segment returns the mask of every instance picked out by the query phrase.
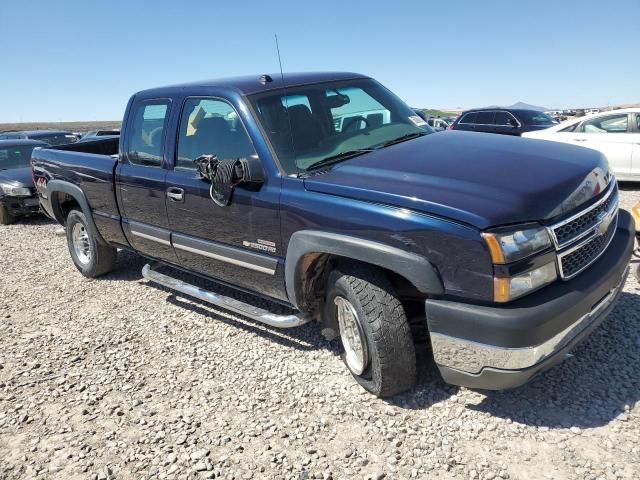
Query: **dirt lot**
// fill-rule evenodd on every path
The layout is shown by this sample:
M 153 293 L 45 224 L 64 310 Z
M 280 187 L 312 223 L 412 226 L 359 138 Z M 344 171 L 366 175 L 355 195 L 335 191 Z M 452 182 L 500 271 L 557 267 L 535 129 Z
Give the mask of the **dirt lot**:
M 55 234 L 56 224 L 33 218 L 0 230 L 0 479 L 36 478 L 75 479 L 317 478 L 544 479 L 640 479 L 640 292 L 638 282 L 630 276 L 619 304 L 606 322 L 574 352 L 574 357 L 514 392 L 486 393 L 444 385 L 424 351 L 420 357 L 419 384 L 413 391 L 388 401 L 372 397 L 355 384 L 342 364 L 336 346 L 325 342 L 314 325 L 284 332 L 272 330 L 149 285 L 140 278 L 142 260 L 130 254 L 120 254 L 118 270 L 103 279 L 91 281 L 80 276 L 68 257 L 65 239 Z M 640 198 L 640 192 L 626 186 L 621 198 L 627 207 Z
M 0 132 L 7 131 L 25 130 L 56 129 L 65 130 L 75 132 L 83 132 L 91 130 L 106 129 L 119 129 L 121 125 L 121 121 L 80 121 L 76 122 L 40 122 L 18 123 L 0 123 Z

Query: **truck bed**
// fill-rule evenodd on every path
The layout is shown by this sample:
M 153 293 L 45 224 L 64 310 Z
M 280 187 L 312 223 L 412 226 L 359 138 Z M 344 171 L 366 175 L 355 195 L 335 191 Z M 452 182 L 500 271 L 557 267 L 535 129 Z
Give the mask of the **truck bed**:
M 35 149 L 32 154 L 32 166 L 36 183 L 40 190 L 43 182 L 46 186 L 52 181 L 61 181 L 78 187 L 83 191 L 93 213 L 96 225 L 105 240 L 121 241 L 120 214 L 116 200 L 114 179 L 119 143 L 119 138 L 109 138 L 52 147 Z M 47 214 L 62 223 L 62 220 L 51 207 L 51 199 L 41 197 L 41 204 Z

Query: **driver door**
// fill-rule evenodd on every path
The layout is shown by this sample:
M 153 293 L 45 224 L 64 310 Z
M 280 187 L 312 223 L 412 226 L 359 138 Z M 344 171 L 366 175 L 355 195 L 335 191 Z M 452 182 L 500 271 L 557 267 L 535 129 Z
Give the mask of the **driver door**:
M 215 155 L 220 159 L 244 158 L 257 154 L 235 108 L 227 101 L 219 98 L 191 97 L 184 101 L 178 134 L 175 158 L 166 178 L 168 219 L 172 234 L 172 242 L 180 266 L 216 279 L 253 290 L 260 284 L 261 293 L 277 298 L 283 298 L 284 293 L 281 278 L 283 263 L 281 256 L 279 207 L 280 185 L 279 179 L 266 179 L 264 184 L 254 187 L 240 185 L 235 188 L 229 206 L 219 207 L 210 197 L 210 183 L 200 178 L 194 160 L 202 155 Z

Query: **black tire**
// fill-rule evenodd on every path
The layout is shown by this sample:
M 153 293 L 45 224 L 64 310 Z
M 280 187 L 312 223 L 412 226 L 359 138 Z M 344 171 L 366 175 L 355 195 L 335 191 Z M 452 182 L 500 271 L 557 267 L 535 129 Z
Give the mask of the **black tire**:
M 337 296 L 341 296 L 351 303 L 360 321 L 368 349 L 369 362 L 362 374 L 351 373 L 361 386 L 378 397 L 388 397 L 412 388 L 416 382 L 416 355 L 410 327 L 402 304 L 396 296 L 390 283 L 385 275 L 377 269 L 358 264 L 344 264 L 331 271 L 328 280 L 325 312 L 327 325 L 333 325 L 338 332 L 337 309 L 335 301 Z
M 15 217 L 11 214 L 6 206 L 2 205 L 0 205 L 0 224 L 3 225 L 9 225 L 13 223 L 15 221 Z
M 92 233 L 93 231 L 88 225 L 86 218 L 83 212 L 77 210 L 73 210 L 67 215 L 66 226 L 66 233 L 68 248 L 72 259 L 76 267 L 85 277 L 92 278 L 98 277 L 112 271 L 115 265 L 117 254 L 117 249 L 105 244 Z M 81 225 L 87 235 L 87 243 L 89 255 L 85 262 L 80 259 L 74 247 L 73 234 L 74 226 L 77 224 Z

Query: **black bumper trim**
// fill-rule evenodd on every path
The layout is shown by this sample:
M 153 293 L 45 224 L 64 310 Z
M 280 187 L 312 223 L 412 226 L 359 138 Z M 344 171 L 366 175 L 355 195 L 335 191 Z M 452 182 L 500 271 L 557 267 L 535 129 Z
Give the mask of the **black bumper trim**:
M 515 370 L 507 370 L 485 367 L 477 374 L 473 374 L 445 366 L 437 365 L 444 380 L 450 384 L 486 390 L 504 390 L 518 387 L 526 383 L 538 374 L 559 364 L 567 357 L 568 352 L 574 348 L 594 331 L 607 317 L 614 307 L 623 289 L 628 269 L 623 275 L 622 284 L 611 302 L 585 329 L 562 348 L 539 363 L 527 368 Z

